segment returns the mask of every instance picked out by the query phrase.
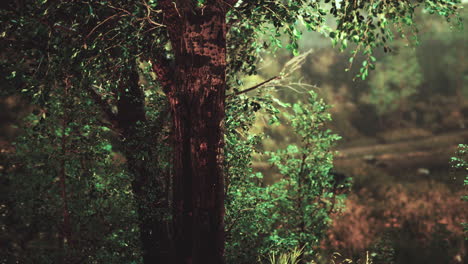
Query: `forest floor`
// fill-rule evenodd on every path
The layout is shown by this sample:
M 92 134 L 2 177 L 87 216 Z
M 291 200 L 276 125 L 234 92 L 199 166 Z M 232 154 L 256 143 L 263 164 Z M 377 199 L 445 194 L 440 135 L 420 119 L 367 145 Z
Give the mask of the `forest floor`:
M 328 250 L 338 251 L 355 259 L 362 258 L 367 250 L 377 254 L 378 263 L 416 264 L 421 263 L 465 263 L 467 248 L 461 223 L 466 221 L 466 206 L 460 198 L 463 194 L 463 174 L 450 169 L 449 160 L 454 154 L 459 143 L 468 143 L 468 130 L 462 130 L 435 135 L 428 133 L 413 137 L 409 136 L 384 140 L 380 138 L 377 144 L 364 145 L 338 148 L 339 153 L 335 158 L 335 170 L 353 177 L 354 183 L 346 201 L 344 211 L 334 216 L 334 223 L 324 247 Z

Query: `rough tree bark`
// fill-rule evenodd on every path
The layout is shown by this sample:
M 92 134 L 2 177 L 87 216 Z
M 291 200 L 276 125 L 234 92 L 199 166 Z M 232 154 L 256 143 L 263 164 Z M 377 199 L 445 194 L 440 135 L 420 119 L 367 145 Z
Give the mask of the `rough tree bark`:
M 176 251 L 176 263 L 224 263 L 224 181 L 222 165 L 223 161 L 223 123 L 225 111 L 226 31 L 226 14 L 229 1 L 221 1 L 209 0 L 201 7 L 195 7 L 195 1 L 160 1 L 164 16 L 164 23 L 167 28 L 175 59 L 174 68 L 168 69 L 167 65 L 155 64 L 155 71 L 169 98 L 173 121 L 174 143 L 173 207 L 174 227 L 174 239 Z

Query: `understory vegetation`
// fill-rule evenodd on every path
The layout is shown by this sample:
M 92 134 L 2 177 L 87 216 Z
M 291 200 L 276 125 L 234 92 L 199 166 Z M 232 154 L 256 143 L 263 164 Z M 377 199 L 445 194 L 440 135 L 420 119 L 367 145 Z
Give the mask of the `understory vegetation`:
M 345 178 L 338 182 L 331 173 L 333 153 L 330 148 L 339 137 L 324 127 L 326 121 L 330 121 L 330 115 L 327 111 L 328 107 L 310 91 L 308 101 L 291 105 L 282 102 L 275 98 L 256 98 L 259 106 L 269 112 L 268 122 L 273 125 L 283 123 L 290 125 L 300 145 L 291 144 L 274 152 L 260 153 L 281 176 L 279 180 L 270 185 L 264 184 L 262 173 L 252 171 L 252 156 L 263 135 L 248 135 L 254 121 L 255 114 L 236 108 L 228 108 L 226 147 L 228 172 L 227 177 L 226 223 L 228 232 L 227 247 L 227 258 L 230 263 L 254 263 L 260 254 L 261 259 L 271 254 L 283 253 L 292 248 L 302 248 L 301 258 L 310 261 L 317 252 L 318 246 L 331 222 L 330 214 L 341 207 L 344 196 L 341 191 L 349 186 Z M 277 107 L 283 108 L 280 112 Z M 251 111 L 256 111 L 254 107 Z

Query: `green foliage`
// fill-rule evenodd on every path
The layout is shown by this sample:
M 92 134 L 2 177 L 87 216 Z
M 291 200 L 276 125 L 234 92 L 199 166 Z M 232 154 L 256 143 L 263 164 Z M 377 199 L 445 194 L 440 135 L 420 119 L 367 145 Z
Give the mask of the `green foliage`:
M 270 255 L 269 258 L 269 263 L 272 264 L 299 264 L 300 262 L 300 258 L 302 254 L 302 250 L 295 248 L 297 249 L 292 250 L 291 252 L 285 253 L 280 254 L 278 258 L 274 255 Z
M 226 254 L 228 263 L 255 263 L 260 250 L 266 251 L 265 235 L 270 232 L 269 211 L 273 205 L 270 201 L 270 197 L 266 188 L 261 185 L 262 174 L 252 172 L 252 156 L 261 139 L 259 135 L 249 135 L 249 131 L 255 120 L 256 112 L 263 106 L 269 103 L 259 98 L 249 98 L 240 95 L 228 102 L 226 109 L 225 161 L 226 165 L 226 198 L 225 202 L 226 212 L 226 227 L 227 237 Z
M 397 35 L 414 43 L 418 43 L 417 37 L 418 29 L 415 18 L 419 10 L 444 17 L 447 21 L 460 27 L 462 19 L 458 16 L 457 9 L 461 7 L 461 0 L 452 0 L 384 1 L 380 0 L 372 1 L 333 1 L 329 0 L 319 1 L 266 1 L 256 0 L 254 1 L 243 1 L 228 13 L 228 23 L 232 25 L 229 35 L 229 65 L 231 73 L 237 72 L 251 75 L 257 72 L 255 65 L 261 52 L 266 51 L 274 52 L 280 48 L 285 48 L 291 51 L 294 55 L 298 55 L 298 41 L 302 34 L 301 30 L 305 27 L 307 30 L 320 32 L 331 39 L 332 43 L 343 51 L 352 45 L 349 71 L 360 52 L 364 57 L 364 61 L 359 65 L 360 69 L 356 77 L 366 79 L 370 72 L 376 68 L 376 57 L 372 54 L 376 48 L 383 48 L 385 52 L 391 51 L 390 43 Z M 241 82 L 239 76 L 229 75 L 236 83 Z M 283 42 L 289 42 L 285 46 Z
M 252 263 L 258 254 L 265 256 L 272 253 L 285 252 L 291 248 L 303 248 L 303 257 L 309 259 L 313 255 L 330 222 L 329 214 L 343 196 L 337 197 L 335 193 L 337 184 L 330 173 L 333 154 L 329 149 L 339 137 L 323 127 L 325 123 L 331 119 L 327 111 L 328 107 L 311 91 L 308 102 L 291 105 L 282 103 L 280 105 L 283 109 L 279 110 L 272 103 L 278 99 L 262 101 L 261 105 L 272 113 L 272 121 L 288 123 L 300 139 L 301 145 L 291 145 L 284 149 L 265 153 L 269 158 L 269 162 L 276 167 L 282 176 L 280 180 L 269 186 L 264 186 L 261 173 L 253 173 L 250 165 L 252 154 L 260 139 L 259 135 L 243 137 L 241 131 L 247 131 L 254 120 L 254 107 L 240 115 L 231 115 L 231 113 L 243 113 L 235 110 L 239 103 L 228 108 L 228 115 L 227 130 L 226 163 L 228 170 L 227 180 L 226 223 L 228 233 L 227 254 L 229 263 Z M 245 101 L 246 109 L 252 104 Z
M 283 177 L 280 181 L 271 186 L 272 190 L 272 196 L 277 199 L 270 218 L 274 221 L 275 229 L 269 238 L 278 248 L 286 249 L 298 247 L 303 248 L 304 258 L 309 259 L 313 254 L 315 248 L 324 235 L 330 220 L 328 215 L 333 209 L 337 200 L 335 193 L 338 184 L 330 173 L 332 166 L 333 154 L 331 150 L 333 143 L 340 138 L 323 127 L 325 123 L 331 120 L 330 114 L 326 112 L 328 108 L 315 93 L 311 92 L 307 103 L 296 103 L 292 105 L 292 113 L 282 111 L 285 122 L 290 123 L 294 132 L 300 139 L 301 145 L 290 145 L 285 149 L 280 149 L 275 152 L 269 152 L 269 162 L 277 168 Z
M 166 172 L 170 166 L 167 162 L 167 133 L 159 120 L 167 101 L 156 88 L 147 68 L 140 73 L 148 86 L 142 88 L 146 93 L 146 122 L 137 122 L 133 139 L 124 138 L 110 115 L 116 116 L 117 102 L 129 89 L 121 89 L 122 83 L 128 80 L 142 47 L 152 43 L 143 37 L 154 38 L 157 29 L 148 34 L 139 34 L 148 29 L 145 21 L 135 19 L 148 10 L 142 4 L 132 0 L 125 3 L 131 6 L 132 15 L 114 12 L 123 6 L 120 1 L 72 2 L 22 1 L 21 12 L 11 9 L 0 10 L 1 32 L 1 41 L 5 51 L 0 59 L 0 70 L 6 78 L 1 91 L 2 95 L 14 95 L 19 93 L 31 103 L 37 113 L 27 117 L 15 142 L 15 153 L 8 157 L 4 189 L 7 205 L 4 209 L 6 237 L 2 237 L 8 262 L 41 263 L 82 263 L 138 263 L 141 259 L 141 249 L 138 224 L 142 220 L 161 213 L 156 210 L 145 216 L 137 215 L 138 209 L 132 184 L 137 176 L 128 170 L 125 149 L 129 147 L 140 150 L 133 155 L 147 163 L 147 174 L 160 170 Z M 161 196 L 157 187 L 148 193 L 148 201 Z M 65 224 L 72 241 L 64 242 Z M 64 211 L 69 211 L 69 224 L 64 223 Z M 165 45 L 164 38 L 159 36 L 158 41 Z M 156 159 L 151 152 L 160 155 Z M 64 209 L 65 200 L 69 210 Z M 60 179 L 64 179 L 64 189 Z
M 335 30 L 330 30 L 329 35 L 334 45 L 340 44 L 340 48 L 342 51 L 348 47 L 348 43 L 353 43 L 357 46 L 352 52 L 352 58 L 350 58 L 350 68 L 359 50 L 366 57 L 360 68 L 360 73 L 356 76 L 364 80 L 369 75 L 369 71 L 374 69 L 376 59 L 372 54 L 375 48 L 382 47 L 386 53 L 391 50 L 388 42 L 395 38 L 395 30 L 403 38 L 408 38 L 411 36 L 417 42 L 416 34 L 418 33 L 418 29 L 414 19 L 418 7 L 422 7 L 427 12 L 432 14 L 436 13 L 447 18 L 449 22 L 454 18 L 456 19 L 456 24 L 461 26 L 461 18 L 458 17 L 457 10 L 460 0 L 449 0 L 439 1 L 429 0 L 407 1 L 356 1 L 331 1 L 331 8 L 329 13 L 333 15 L 336 19 L 337 26 Z
M 90 105 L 85 93 L 77 89 L 70 89 L 74 85 L 80 85 L 70 80 L 70 84 L 58 84 L 52 92 L 45 108 L 27 116 L 15 141 L 15 153 L 8 156 L 8 167 L 5 172 L 6 189 L 1 192 L 5 202 L 1 222 L 5 224 L 3 231 L 6 235 L 2 239 L 6 246 L 4 256 L 10 256 L 2 261 L 28 263 L 56 263 L 62 260 L 68 263 L 84 262 L 89 263 L 117 263 L 137 261 L 140 257 L 137 235 L 138 230 L 135 207 L 130 186 L 131 180 L 117 160 L 113 158 L 118 153 L 112 152 L 112 143 L 109 139 L 109 129 L 92 116 L 96 109 Z M 65 214 L 69 215 L 69 223 L 65 222 Z

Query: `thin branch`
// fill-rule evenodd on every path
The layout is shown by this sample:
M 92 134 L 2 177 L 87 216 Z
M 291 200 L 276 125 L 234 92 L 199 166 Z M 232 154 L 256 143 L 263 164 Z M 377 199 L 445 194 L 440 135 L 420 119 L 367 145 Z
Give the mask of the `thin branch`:
M 67 193 L 67 184 L 66 180 L 67 176 L 66 169 L 66 159 L 65 157 L 68 150 L 67 146 L 68 142 L 68 136 L 66 132 L 68 122 L 70 121 L 66 111 L 65 111 L 61 119 L 61 128 L 62 132 L 61 141 L 61 153 L 60 164 L 58 170 L 58 175 L 60 183 L 60 190 L 62 201 L 62 223 L 60 235 L 60 244 L 63 248 L 64 243 L 72 245 L 72 229 L 70 217 L 70 213 L 68 205 L 68 199 L 69 193 Z M 68 92 L 71 86 L 70 76 L 67 76 L 64 81 L 65 85 L 65 95 L 68 96 Z
M 277 90 L 281 90 L 278 88 L 282 88 L 289 89 L 297 93 L 301 94 L 303 93 L 307 93 L 307 89 L 301 89 L 304 91 L 301 91 L 293 87 L 293 86 L 289 84 L 287 85 L 279 85 L 277 86 Z M 300 85 L 299 87 L 301 87 Z M 313 87 L 312 85 L 311 87 Z
M 122 8 L 116 7 L 110 4 L 106 5 L 113 9 L 121 11 L 129 15 L 133 15 L 132 14 L 131 12 L 127 10 Z
M 235 4 L 237 4 L 238 0 L 234 0 L 228 1 L 220 0 L 230 7 L 230 11 L 231 10 L 237 13 L 238 16 L 240 17 L 227 23 L 227 32 L 229 32 L 233 25 L 239 22 L 244 21 L 248 21 L 248 19 L 243 13 L 238 11 L 235 7 Z
M 175 10 L 176 10 L 177 13 L 179 17 L 182 17 L 179 11 L 175 2 L 172 2 L 173 5 Z
M 275 76 L 270 78 L 269 79 L 262 82 L 254 86 L 244 90 L 233 93 L 229 95 L 227 95 L 227 99 L 228 98 L 245 93 L 246 93 L 250 91 L 254 90 L 263 86 L 275 80 L 278 80 L 282 78 L 279 76 Z
M 151 24 L 155 25 L 157 27 L 165 27 L 165 25 L 158 23 L 151 19 L 151 15 L 153 12 L 156 13 L 160 13 L 163 11 L 159 10 L 155 10 L 151 8 L 149 4 L 145 1 L 143 0 L 143 4 L 146 8 L 147 9 L 147 13 L 145 17 L 141 19 L 148 21 Z
M 73 28 L 66 27 L 56 23 L 57 24 L 51 25 L 47 20 L 34 17 L 31 18 L 34 20 L 35 20 L 40 23 L 47 26 L 51 29 L 55 29 L 58 31 L 70 33 L 76 33 L 76 30 L 72 29 Z
M 110 16 L 101 22 L 96 25 L 86 36 L 84 39 L 84 41 L 85 43 L 87 39 L 93 34 L 95 30 L 104 24 L 108 21 L 117 16 L 121 14 L 122 12 L 121 13 L 117 13 L 111 16 Z
M 234 5 L 240 0 L 220 0 L 223 2 L 228 5 L 232 8 L 234 8 Z

